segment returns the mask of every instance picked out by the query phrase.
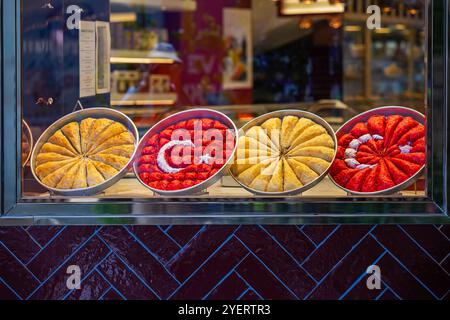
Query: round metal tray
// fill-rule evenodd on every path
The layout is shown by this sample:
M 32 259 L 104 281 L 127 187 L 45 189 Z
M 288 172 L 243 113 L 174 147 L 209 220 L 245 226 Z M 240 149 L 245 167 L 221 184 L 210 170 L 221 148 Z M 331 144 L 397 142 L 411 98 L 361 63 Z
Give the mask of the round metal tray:
M 26 158 L 24 159 L 22 159 L 22 168 L 23 168 L 27 165 L 30 160 L 32 153 L 34 145 L 34 140 L 32 132 L 28 124 L 25 120 L 22 120 L 22 130 L 23 134 L 27 137 L 29 145 L 29 150 Z
M 376 108 L 358 115 L 348 121 L 340 128 L 338 130 L 336 134 L 338 140 L 345 134 L 349 133 L 356 124 L 362 122 L 367 122 L 372 116 L 379 115 L 387 116 L 398 115 L 405 117 L 410 117 L 422 124 L 426 125 L 426 117 L 422 113 L 410 108 L 398 106 L 386 106 L 384 107 Z M 419 177 L 423 174 L 426 166 L 424 165 L 417 173 L 404 182 L 389 189 L 370 193 L 358 192 L 347 189 L 336 182 L 331 175 L 329 175 L 331 180 L 335 185 L 349 194 L 368 197 L 371 196 L 379 196 L 395 194 L 405 189 L 415 183 Z
M 66 196 L 91 196 L 97 194 L 110 187 L 116 183 L 125 176 L 131 167 L 135 157 L 139 139 L 138 129 L 129 117 L 118 111 L 107 108 L 92 108 L 90 109 L 86 109 L 69 114 L 63 117 L 48 127 L 38 140 L 33 150 L 31 158 L 31 170 L 35 179 L 44 187 L 55 194 Z M 135 136 L 135 147 L 134 152 L 126 166 L 117 174 L 113 177 L 96 186 L 82 189 L 73 189 L 65 190 L 52 188 L 43 184 L 37 176 L 35 172 L 36 158 L 41 148 L 55 132 L 59 130 L 66 125 L 74 121 L 79 122 L 87 118 L 107 118 L 118 122 L 124 125 Z
M 330 163 L 329 168 L 316 179 L 307 185 L 297 189 L 283 192 L 265 192 L 253 189 L 239 181 L 230 170 L 230 174 L 236 182 L 248 191 L 256 195 L 269 197 L 292 196 L 298 195 L 305 192 L 314 187 L 324 179 L 327 175 L 332 163 L 334 162 L 337 152 L 337 139 L 334 131 L 330 124 L 320 117 L 312 113 L 301 110 L 282 110 L 269 113 L 254 119 L 249 122 L 244 126 L 243 126 L 239 132 L 240 135 L 244 135 L 246 131 L 255 126 L 259 126 L 271 118 L 278 118 L 282 119 L 286 116 L 295 116 L 299 118 L 307 118 L 324 127 L 329 135 L 333 138 L 335 144 L 334 157 Z
M 226 115 L 220 112 L 208 109 L 194 109 L 185 111 L 169 116 L 156 124 L 144 135 L 139 144 L 136 154 L 139 157 L 146 145 L 147 140 L 152 136 L 161 132 L 170 126 L 178 123 L 184 121 L 197 118 L 199 119 L 206 118 L 220 121 L 229 128 L 234 131 L 236 139 L 234 150 L 230 157 L 224 166 L 213 176 L 199 184 L 186 189 L 171 191 L 167 191 L 155 189 L 149 186 L 143 181 L 141 179 L 138 172 L 138 165 L 137 160 L 133 166 L 135 174 L 141 184 L 153 192 L 161 195 L 170 197 L 194 195 L 203 191 L 214 184 L 219 181 L 225 171 L 227 171 L 230 166 L 237 148 L 238 130 L 233 121 Z

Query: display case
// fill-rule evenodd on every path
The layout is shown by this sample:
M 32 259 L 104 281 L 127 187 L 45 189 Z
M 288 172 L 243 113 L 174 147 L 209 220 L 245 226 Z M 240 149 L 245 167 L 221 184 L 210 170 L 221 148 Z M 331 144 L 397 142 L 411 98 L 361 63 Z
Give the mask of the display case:
M 423 104 L 425 91 L 423 84 L 425 73 L 423 62 L 427 41 L 423 27 L 426 17 L 421 10 L 417 11 L 416 6 L 424 4 L 417 2 L 380 2 L 381 24 L 380 28 L 370 29 L 366 27 L 367 17 L 367 6 L 363 6 L 360 1 L 348 1 L 348 5 L 345 15 L 344 38 L 345 47 L 344 62 L 344 75 L 346 80 L 344 90 L 344 101 L 348 104 L 359 104 L 363 109 L 365 104 L 383 106 L 387 102 L 391 104 L 407 104 L 420 108 Z
M 372 223 L 448 223 L 448 173 L 447 169 L 448 125 L 448 23 L 449 1 L 393 1 L 387 6 L 377 2 L 323 1 L 304 3 L 282 0 L 226 0 L 214 2 L 187 0 L 76 0 L 17 0 L 2 2 L 1 175 L 0 225 L 106 224 L 233 224 Z M 376 30 L 366 30 L 369 14 L 365 10 L 370 4 L 380 7 L 382 25 Z

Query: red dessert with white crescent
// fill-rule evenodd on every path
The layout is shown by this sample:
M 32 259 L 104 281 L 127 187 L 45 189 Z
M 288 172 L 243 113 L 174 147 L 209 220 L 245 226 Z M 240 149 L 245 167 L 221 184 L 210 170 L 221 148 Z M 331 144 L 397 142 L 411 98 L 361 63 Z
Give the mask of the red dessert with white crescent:
M 236 141 L 235 132 L 220 121 L 204 118 L 202 119 L 191 119 L 187 121 L 182 121 L 165 129 L 159 133 L 152 136 L 147 140 L 141 154 L 137 157 L 138 172 L 140 179 L 153 189 L 164 191 L 175 191 L 187 189 L 197 185 L 211 178 L 225 166 L 233 154 Z
M 346 189 L 354 192 L 371 193 L 387 190 L 401 184 L 419 172 L 426 162 L 426 130 L 425 126 L 412 118 L 395 115 L 386 116 L 382 115 L 374 115 L 366 122 L 361 122 L 355 125 L 350 131 L 339 138 L 338 145 L 338 153 L 335 161 L 332 166 L 330 173 L 336 183 Z

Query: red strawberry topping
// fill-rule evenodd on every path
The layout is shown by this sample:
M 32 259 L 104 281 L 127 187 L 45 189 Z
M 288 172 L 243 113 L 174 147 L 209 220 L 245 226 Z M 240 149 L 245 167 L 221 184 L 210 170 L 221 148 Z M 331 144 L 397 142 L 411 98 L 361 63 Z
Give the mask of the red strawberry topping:
M 384 135 L 386 126 L 386 118 L 383 116 L 372 116 L 368 121 L 367 126 L 370 134 L 373 135 L 377 134 L 378 135 Z
M 367 176 L 365 181 L 362 186 L 361 191 L 364 192 L 373 192 L 377 187 L 376 183 L 377 181 L 377 177 L 379 176 L 379 172 L 380 168 L 379 166 L 372 168 Z
M 355 137 L 353 135 L 349 134 L 345 134 L 340 138 L 338 142 L 339 146 L 345 147 L 344 148 L 348 146 L 351 141 L 355 139 Z
M 390 146 L 391 145 L 390 142 L 392 135 L 398 125 L 402 120 L 403 119 L 401 116 L 397 115 L 392 115 L 394 116 L 389 116 L 386 123 L 386 131 L 384 137 L 385 142 L 386 146 Z
M 351 134 L 355 137 L 360 137 L 365 135 L 369 133 L 369 131 L 366 124 L 364 123 L 359 123 L 351 130 Z
M 416 164 L 423 165 L 424 165 L 426 161 L 426 157 L 424 153 L 422 152 L 423 153 L 418 153 L 400 154 L 398 155 L 394 158 L 400 159 L 411 162 Z
M 382 158 L 379 163 L 379 174 L 377 178 L 377 191 L 381 191 L 384 190 L 389 189 L 395 186 L 395 184 L 391 177 L 391 175 L 386 164 L 384 160 Z
M 409 178 L 407 174 L 406 174 L 393 164 L 390 160 L 386 158 L 385 161 L 388 168 L 389 172 L 391 172 L 391 176 L 393 177 L 394 181 L 396 184 L 400 184 L 407 180 Z
M 365 169 L 357 172 L 350 180 L 346 185 L 345 187 L 350 190 L 355 191 L 361 191 L 363 183 L 364 183 L 366 177 L 371 169 Z

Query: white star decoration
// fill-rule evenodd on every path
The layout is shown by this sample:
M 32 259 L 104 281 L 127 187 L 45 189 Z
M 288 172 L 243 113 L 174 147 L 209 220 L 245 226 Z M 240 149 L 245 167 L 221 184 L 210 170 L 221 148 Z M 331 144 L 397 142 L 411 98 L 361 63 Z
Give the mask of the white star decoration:
M 413 147 L 409 145 L 404 145 L 406 146 L 399 146 L 399 148 L 402 154 L 407 154 L 411 153 L 411 152 L 413 148 Z
M 209 155 L 210 154 L 206 154 L 199 157 L 200 164 L 209 164 L 210 160 L 211 160 L 214 158 Z

